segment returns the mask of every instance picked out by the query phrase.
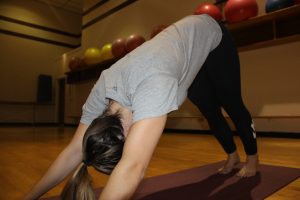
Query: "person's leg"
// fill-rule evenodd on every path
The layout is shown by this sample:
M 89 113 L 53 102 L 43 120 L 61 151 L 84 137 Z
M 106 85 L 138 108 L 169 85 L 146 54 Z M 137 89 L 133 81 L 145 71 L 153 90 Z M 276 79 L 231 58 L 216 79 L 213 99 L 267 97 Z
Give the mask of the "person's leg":
M 209 81 L 208 76 L 206 69 L 208 68 L 203 67 L 197 75 L 195 79 L 190 87 L 188 91 L 188 97 L 198 108 L 206 119 L 212 132 L 215 136 L 225 151 L 228 155 L 228 158 L 225 164 L 219 171 L 220 173 L 225 174 L 229 173 L 238 162 L 239 164 L 239 157 L 236 151 L 236 146 L 233 139 L 233 135 L 222 113 L 221 109 L 221 105 L 215 93 L 215 89 L 212 84 L 210 79 Z
M 221 25 L 223 33 L 223 37 L 219 46 L 211 52 L 207 59 L 204 67 L 207 68 L 208 77 L 211 81 L 216 92 L 217 99 L 219 100 L 220 104 L 226 111 L 234 123 L 242 141 L 247 157 L 246 163 L 238 175 L 243 176 L 250 176 L 255 175 L 258 162 L 256 137 L 251 116 L 243 102 L 241 93 L 240 72 L 240 66 L 238 54 L 231 37 L 225 28 Z

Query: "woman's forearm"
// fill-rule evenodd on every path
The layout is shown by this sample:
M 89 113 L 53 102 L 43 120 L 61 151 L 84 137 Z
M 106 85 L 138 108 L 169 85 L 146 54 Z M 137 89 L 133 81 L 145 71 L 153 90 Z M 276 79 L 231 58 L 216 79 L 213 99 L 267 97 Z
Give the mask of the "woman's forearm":
M 59 155 L 43 176 L 31 190 L 25 197 L 24 200 L 30 200 L 37 199 L 49 190 L 59 183 L 69 174 L 75 169 L 82 160 L 82 138 L 87 127 L 87 126 L 80 124 L 71 142 Z
M 120 162 L 111 175 L 108 182 L 106 186 L 101 194 L 100 200 L 126 200 L 131 198 L 143 177 L 144 175 L 144 170 L 137 165 L 130 165 L 124 164 Z
M 66 148 L 57 158 L 55 161 L 49 168 L 45 174 L 38 182 L 33 188 L 29 194 L 25 197 L 25 200 L 29 200 L 36 199 L 43 195 L 46 192 L 59 183 L 72 171 L 73 171 L 82 159 L 82 155 L 80 154 L 75 156 L 72 149 L 70 148 Z
M 131 198 L 138 186 L 144 175 L 146 169 L 151 159 L 153 153 L 161 135 L 166 121 L 166 115 L 162 116 L 143 120 L 135 123 L 131 128 L 127 137 L 124 148 L 122 158 L 114 170 L 109 179 L 101 195 L 100 200 L 126 200 Z

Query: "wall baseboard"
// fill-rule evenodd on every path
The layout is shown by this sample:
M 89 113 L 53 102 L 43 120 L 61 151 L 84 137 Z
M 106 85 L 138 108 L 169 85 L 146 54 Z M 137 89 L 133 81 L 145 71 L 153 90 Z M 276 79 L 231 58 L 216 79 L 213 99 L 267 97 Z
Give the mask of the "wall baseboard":
M 46 127 L 61 126 L 57 123 L 51 122 L 38 122 L 34 123 L 30 122 L 0 122 L 0 127 L 28 127 L 33 126 L 42 127 Z
M 289 132 L 275 132 L 261 131 L 257 131 L 256 133 L 257 137 L 267 137 L 284 138 L 293 138 L 300 139 L 300 131 L 299 133 Z M 164 130 L 164 133 L 170 134 L 173 133 L 190 134 L 212 134 L 210 130 L 200 130 L 182 129 L 172 129 L 168 128 Z M 238 136 L 238 133 L 235 131 L 233 131 L 233 135 Z
M 76 128 L 78 124 L 74 124 L 66 123 L 62 125 L 57 123 L 25 123 L 16 123 L 0 122 L 0 127 L 72 127 Z M 269 131 L 271 132 L 265 131 L 256 131 L 257 137 L 265 137 L 284 138 L 291 138 L 300 139 L 300 132 L 296 133 L 292 132 L 277 132 Z M 180 133 L 181 134 L 201 134 L 210 135 L 212 134 L 210 130 L 203 130 L 183 129 L 173 129 L 168 128 L 164 129 L 164 134 Z M 238 136 L 237 132 L 233 131 L 234 136 Z

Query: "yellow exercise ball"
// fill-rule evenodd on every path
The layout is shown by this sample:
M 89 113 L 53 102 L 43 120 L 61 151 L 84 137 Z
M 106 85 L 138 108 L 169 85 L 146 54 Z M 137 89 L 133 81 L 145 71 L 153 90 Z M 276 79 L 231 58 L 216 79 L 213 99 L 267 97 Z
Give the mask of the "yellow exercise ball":
M 103 60 L 106 60 L 114 58 L 113 54 L 112 53 L 112 44 L 108 43 L 110 44 L 106 44 L 102 47 L 101 52 L 101 56 Z
M 85 62 L 89 65 L 90 65 L 98 63 L 102 61 L 101 52 L 101 50 L 97 48 L 93 47 L 86 49 L 85 54 L 84 52 L 84 56 Z

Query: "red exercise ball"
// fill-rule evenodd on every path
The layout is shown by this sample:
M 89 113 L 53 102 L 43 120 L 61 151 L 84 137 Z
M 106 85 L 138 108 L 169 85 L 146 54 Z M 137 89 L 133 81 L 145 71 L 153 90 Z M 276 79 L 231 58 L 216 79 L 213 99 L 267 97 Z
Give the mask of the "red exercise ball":
M 80 69 L 85 68 L 88 66 L 87 63 L 86 63 L 84 58 L 80 58 L 80 62 L 79 67 Z
M 162 31 L 163 30 L 169 26 L 167 25 L 161 24 L 163 25 L 160 25 L 154 28 L 151 33 L 150 38 L 152 38 Z
M 133 50 L 142 44 L 146 41 L 144 37 L 139 35 L 134 34 L 132 35 L 131 35 L 127 38 L 126 43 L 126 51 L 129 52 Z
M 255 16 L 257 16 L 258 12 L 258 6 L 256 0 L 228 0 L 224 8 L 225 17 L 227 21 L 227 22 L 232 23 L 243 21 Z
M 194 12 L 195 15 L 206 14 L 210 15 L 212 17 L 217 21 L 221 21 L 223 17 L 222 18 L 222 14 L 219 8 L 213 4 L 211 3 L 203 3 L 199 5 L 198 6 Z
M 87 65 L 83 58 L 82 58 L 75 56 L 71 58 L 69 62 L 69 65 L 68 66 L 71 71 L 77 70 L 80 69 L 85 68 Z
M 126 50 L 126 40 L 122 38 L 117 38 L 119 39 L 114 40 L 112 44 L 112 54 L 117 58 L 123 57 L 127 53 Z

